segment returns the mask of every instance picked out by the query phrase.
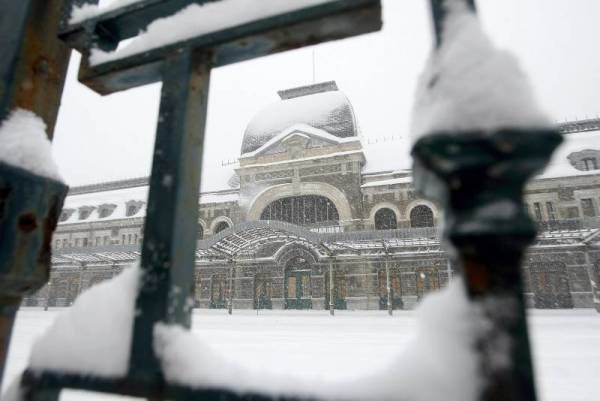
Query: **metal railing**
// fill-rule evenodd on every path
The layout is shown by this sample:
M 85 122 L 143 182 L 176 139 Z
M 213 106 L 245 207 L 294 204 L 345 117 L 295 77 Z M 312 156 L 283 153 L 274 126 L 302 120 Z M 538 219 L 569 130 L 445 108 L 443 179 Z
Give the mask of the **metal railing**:
M 137 296 L 128 371 L 124 377 L 108 378 L 88 374 L 27 370 L 22 377 L 23 398 L 33 401 L 57 400 L 61 389 L 70 388 L 115 393 L 152 399 L 172 399 L 267 400 L 273 398 L 263 394 L 239 394 L 225 388 L 193 388 L 166 381 L 154 348 L 153 330 L 156 323 L 164 322 L 190 328 L 190 306 L 187 301 L 191 293 L 198 205 L 198 190 L 210 71 L 214 67 L 303 46 L 378 30 L 382 26 L 379 0 L 335 0 L 192 38 L 98 65 L 91 65 L 84 56 L 79 79 L 98 93 L 106 94 L 162 80 L 162 92 L 141 258 L 143 276 Z M 525 181 L 543 168 L 561 137 L 552 130 L 499 129 L 488 132 L 434 132 L 418 141 L 413 148 L 415 187 L 445 207 L 444 238 L 453 248 L 454 264 L 465 279 L 468 298 L 480 308 L 493 330 L 477 337 L 475 347 L 484 382 L 478 400 L 536 400 L 519 264 L 524 251 L 535 238 L 535 226 L 521 208 Z M 83 22 L 66 26 L 59 35 L 67 44 L 87 55 L 91 48 L 115 49 L 119 41 L 135 36 L 153 20 L 170 14 L 195 1 L 187 0 L 168 1 L 143 0 Z M 348 241 L 386 237 L 385 231 L 349 233 L 318 233 L 285 225 L 289 232 L 305 235 L 309 240 Z M 431 0 L 437 47 L 443 42 L 442 27 L 446 12 L 443 0 Z M 515 215 L 497 216 L 476 213 L 480 207 L 492 207 L 499 201 L 507 203 L 520 212 Z M 509 345 L 502 357 L 509 363 L 497 364 L 498 343 Z M 211 238 L 213 245 L 235 233 L 235 228 Z M 58 23 L 57 19 L 38 18 L 30 26 Z M 474 10 L 473 0 L 464 0 L 467 6 Z M 404 230 L 393 230 L 390 235 L 403 235 Z M 279 400 L 297 399 L 285 394 Z M 47 105 L 57 110 L 58 102 Z M 50 7 L 60 7 L 59 3 L 51 2 Z

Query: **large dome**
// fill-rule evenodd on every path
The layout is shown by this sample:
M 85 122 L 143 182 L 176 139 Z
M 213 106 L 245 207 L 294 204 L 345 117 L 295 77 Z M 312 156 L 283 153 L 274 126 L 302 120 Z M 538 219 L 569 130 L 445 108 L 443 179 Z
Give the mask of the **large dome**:
M 331 134 L 340 137 L 347 137 L 356 136 L 358 131 L 355 116 L 351 105 L 345 94 L 338 90 L 334 81 L 280 91 L 281 100 L 266 107 L 254 116 L 246 128 L 243 140 L 241 154 L 251 152 L 259 148 L 273 137 L 293 125 L 300 123 L 309 125 L 316 128 L 322 129 Z

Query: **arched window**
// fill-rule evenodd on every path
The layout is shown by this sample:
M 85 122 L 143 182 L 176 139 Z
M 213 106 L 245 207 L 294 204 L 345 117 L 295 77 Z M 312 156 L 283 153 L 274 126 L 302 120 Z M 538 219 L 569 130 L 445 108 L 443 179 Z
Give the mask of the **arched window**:
M 410 219 L 411 227 L 433 227 L 434 224 L 433 219 L 433 214 L 432 210 L 428 207 L 424 205 L 420 205 L 413 208 L 410 213 Z
M 228 223 L 224 221 L 222 221 L 217 224 L 214 230 L 214 234 L 216 234 L 220 232 L 229 228 L 230 227 Z
M 277 220 L 299 225 L 307 225 L 329 223 L 339 223 L 339 216 L 336 206 L 327 198 L 322 196 L 312 195 L 299 196 L 282 198 L 275 201 L 268 205 L 263 211 L 259 220 Z
M 392 229 L 397 229 L 397 220 L 396 215 L 394 211 L 388 208 L 381 208 L 376 212 L 374 217 L 375 225 L 375 230 Z
M 203 238 L 204 233 L 203 230 L 203 226 L 200 224 L 198 224 L 197 233 L 197 240 L 202 240 Z

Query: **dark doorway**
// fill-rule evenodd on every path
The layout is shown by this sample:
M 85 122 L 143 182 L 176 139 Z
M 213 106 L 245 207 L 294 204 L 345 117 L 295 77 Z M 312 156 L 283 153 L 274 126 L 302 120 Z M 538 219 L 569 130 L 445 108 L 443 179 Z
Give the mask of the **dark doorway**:
M 390 269 L 390 281 L 392 305 L 392 309 L 403 309 L 401 279 L 399 269 L 392 267 Z M 378 281 L 379 303 L 379 307 L 383 310 L 387 309 L 387 275 L 384 267 L 378 271 Z
M 440 283 L 438 271 L 436 268 L 430 267 L 416 269 L 416 287 L 417 295 L 419 300 L 430 292 L 440 289 Z
M 258 273 L 255 275 L 254 286 L 254 309 L 272 309 L 272 303 L 271 299 L 272 295 L 272 281 L 270 273 Z
M 573 303 L 565 264 L 558 262 L 545 262 L 541 263 L 533 263 L 530 267 L 531 286 L 534 294 L 534 303 L 536 308 L 547 309 L 573 308 Z
M 226 307 L 227 289 L 227 285 L 225 275 L 221 274 L 214 274 L 211 278 L 210 308 L 220 309 Z
M 311 284 L 311 267 L 305 258 L 298 256 L 293 258 L 286 264 L 285 277 L 285 309 L 312 309 Z
M 344 273 L 338 271 L 334 271 L 334 286 L 333 290 L 334 300 L 334 309 L 346 309 L 347 307 L 345 298 L 346 298 L 347 287 L 346 282 L 346 278 Z M 324 271 L 325 281 L 325 309 L 329 310 L 330 306 L 330 275 L 328 270 Z

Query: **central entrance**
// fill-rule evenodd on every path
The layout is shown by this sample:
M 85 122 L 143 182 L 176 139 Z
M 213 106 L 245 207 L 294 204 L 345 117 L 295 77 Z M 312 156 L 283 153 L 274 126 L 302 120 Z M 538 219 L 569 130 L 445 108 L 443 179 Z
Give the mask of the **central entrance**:
M 296 256 L 288 261 L 285 270 L 285 309 L 312 309 L 311 283 L 311 267 L 308 261 L 303 256 Z

